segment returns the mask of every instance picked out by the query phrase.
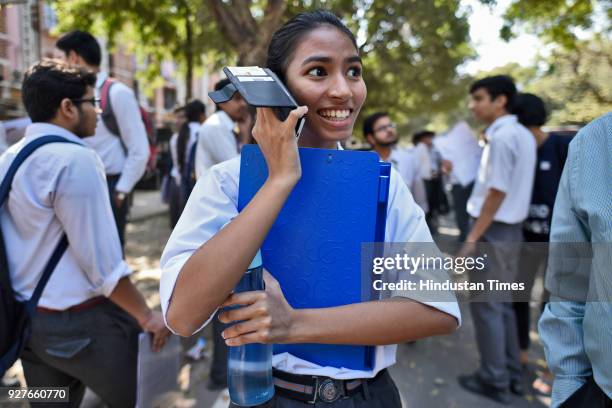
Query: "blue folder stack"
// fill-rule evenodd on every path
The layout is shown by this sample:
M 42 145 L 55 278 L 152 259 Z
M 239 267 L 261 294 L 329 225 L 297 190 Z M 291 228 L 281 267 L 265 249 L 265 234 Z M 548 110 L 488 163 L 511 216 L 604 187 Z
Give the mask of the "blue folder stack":
M 262 246 L 263 265 L 279 282 L 287 301 L 295 308 L 324 308 L 361 302 L 370 300 L 369 282 L 372 276 L 362 276 L 360 263 L 362 242 L 384 242 L 389 185 L 390 165 L 379 161 L 378 154 L 371 152 L 299 148 L 302 170 L 302 177 L 290 195 Z M 374 347 L 314 344 L 274 345 L 274 354 L 286 352 L 319 365 L 360 370 L 371 370 L 374 364 Z M 242 149 L 239 188 L 238 208 L 240 212 L 255 195 L 267 178 L 267 166 L 258 145 L 247 145 Z

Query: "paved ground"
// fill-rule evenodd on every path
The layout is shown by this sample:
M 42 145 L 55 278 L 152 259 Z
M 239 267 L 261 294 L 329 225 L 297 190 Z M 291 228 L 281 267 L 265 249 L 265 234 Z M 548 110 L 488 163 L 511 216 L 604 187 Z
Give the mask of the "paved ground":
M 476 370 L 478 357 L 475 347 L 472 323 L 467 305 L 462 303 L 463 327 L 451 336 L 427 339 L 411 344 L 398 345 L 397 363 L 391 370 L 403 398 L 405 408 L 440 407 L 465 408 L 483 408 L 502 406 L 470 394 L 459 388 L 455 376 Z M 139 288 L 145 295 L 150 306 L 158 307 L 159 258 L 170 232 L 165 210 L 160 201 L 158 192 L 138 192 L 135 197 L 127 233 L 126 259 L 134 270 L 133 278 Z M 228 394 L 208 391 L 205 386 L 208 374 L 209 359 L 185 364 L 179 377 L 180 391 L 170 406 L 179 407 L 224 408 L 228 406 Z M 524 398 L 516 398 L 510 406 L 520 408 L 548 406 L 548 402 L 529 395 Z M 535 330 L 532 334 L 533 345 L 530 357 L 534 365 L 543 364 L 543 353 Z M 456 231 L 448 218 L 442 222 L 440 239 L 452 239 Z M 91 393 L 82 406 L 88 408 L 103 406 Z M 526 385 L 532 381 L 534 368 L 530 367 L 525 376 Z M 206 329 L 203 336 L 210 338 L 210 332 Z

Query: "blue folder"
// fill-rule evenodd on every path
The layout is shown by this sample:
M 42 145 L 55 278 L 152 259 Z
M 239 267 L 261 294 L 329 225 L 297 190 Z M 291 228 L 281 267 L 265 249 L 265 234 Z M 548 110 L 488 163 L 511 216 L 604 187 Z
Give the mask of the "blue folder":
M 262 246 L 263 265 L 279 282 L 289 304 L 295 308 L 323 308 L 356 303 L 371 300 L 371 276 L 363 276 L 360 267 L 362 242 L 384 242 L 390 174 L 390 165 L 379 161 L 378 154 L 371 152 L 299 148 L 302 176 L 290 195 Z M 374 365 L 374 347 L 314 344 L 274 345 L 274 354 L 288 352 L 297 357 L 320 365 L 359 370 L 371 370 Z M 255 195 L 267 178 L 267 165 L 258 145 L 247 145 L 242 149 L 239 187 L 238 208 L 240 212 Z

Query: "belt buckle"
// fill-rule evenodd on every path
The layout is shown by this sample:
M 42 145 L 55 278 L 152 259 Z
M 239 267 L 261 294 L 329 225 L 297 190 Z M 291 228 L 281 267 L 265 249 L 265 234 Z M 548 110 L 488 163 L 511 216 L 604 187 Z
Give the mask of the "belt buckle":
M 333 379 L 327 378 L 322 382 L 318 385 L 317 394 L 320 400 L 327 403 L 332 403 L 336 401 L 341 398 L 342 394 L 338 387 Z

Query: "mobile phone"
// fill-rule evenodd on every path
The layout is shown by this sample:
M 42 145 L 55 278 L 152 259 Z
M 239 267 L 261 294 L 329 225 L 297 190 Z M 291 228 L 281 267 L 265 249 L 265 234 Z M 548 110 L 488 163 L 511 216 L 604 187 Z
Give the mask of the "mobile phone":
M 255 107 L 268 107 L 273 108 L 278 118 L 283 121 L 286 119 L 290 111 L 296 108 L 298 104 L 282 82 L 270 69 L 256 66 L 251 66 L 247 67 L 224 67 L 223 71 L 231 82 L 221 90 L 209 93 L 209 97 L 216 103 L 221 103 L 229 101 L 237 91 L 241 95 L 248 104 Z M 299 137 L 304 125 L 306 118 L 302 117 L 296 125 L 296 137 Z

